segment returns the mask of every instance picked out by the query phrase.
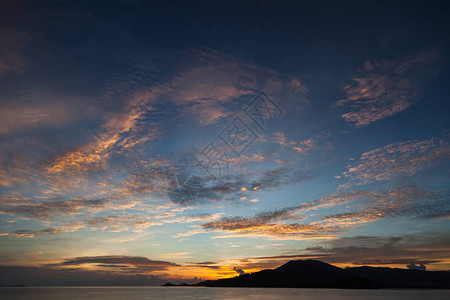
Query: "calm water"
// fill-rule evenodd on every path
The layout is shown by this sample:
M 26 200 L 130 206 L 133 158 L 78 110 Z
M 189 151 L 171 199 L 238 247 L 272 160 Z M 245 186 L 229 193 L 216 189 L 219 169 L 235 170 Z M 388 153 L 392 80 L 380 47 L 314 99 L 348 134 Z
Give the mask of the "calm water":
M 41 300 L 52 299 L 105 299 L 109 300 L 122 299 L 165 299 L 163 300 L 172 299 L 320 299 L 328 300 L 355 299 L 403 299 L 407 300 L 424 299 L 428 300 L 439 299 L 450 300 L 450 290 L 351 290 L 329 289 L 288 289 L 266 288 L 218 288 L 184 287 L 28 287 L 24 288 L 0 288 L 0 299 L 37 299 Z

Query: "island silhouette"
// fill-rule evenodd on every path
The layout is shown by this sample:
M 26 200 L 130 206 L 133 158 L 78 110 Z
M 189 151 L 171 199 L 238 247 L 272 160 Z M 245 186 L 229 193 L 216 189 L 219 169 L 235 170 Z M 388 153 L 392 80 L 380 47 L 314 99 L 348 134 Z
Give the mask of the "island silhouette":
M 253 273 L 240 275 L 233 278 L 203 281 L 196 284 L 189 285 L 185 283 L 178 285 L 173 284 L 169 282 L 162 286 L 194 286 L 217 287 L 240 287 L 307 288 L 337 288 L 360 289 L 391 288 L 446 289 L 450 289 L 450 272 L 446 271 L 430 271 L 381 267 L 371 267 L 367 266 L 340 268 L 324 262 L 316 260 L 294 260 L 288 262 L 277 268 L 273 269 L 268 269 Z

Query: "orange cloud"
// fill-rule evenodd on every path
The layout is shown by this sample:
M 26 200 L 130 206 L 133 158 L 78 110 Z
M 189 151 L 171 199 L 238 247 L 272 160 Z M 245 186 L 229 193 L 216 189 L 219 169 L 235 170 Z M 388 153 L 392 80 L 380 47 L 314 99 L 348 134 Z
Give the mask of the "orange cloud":
M 58 156 L 49 165 L 47 169 L 49 173 L 55 173 L 79 171 L 94 169 L 104 166 L 108 158 L 116 146 L 123 148 L 129 148 L 137 144 L 148 140 L 154 136 L 154 132 L 149 136 L 136 140 L 131 137 L 125 138 L 123 134 L 132 133 L 135 129 L 138 122 L 147 111 L 151 109 L 150 102 L 154 100 L 157 96 L 161 94 L 162 90 L 156 88 L 148 92 L 137 93 L 127 101 L 126 107 L 121 111 L 116 113 L 112 113 L 107 116 L 106 123 L 102 125 L 100 132 L 85 145 L 79 147 L 75 150 Z

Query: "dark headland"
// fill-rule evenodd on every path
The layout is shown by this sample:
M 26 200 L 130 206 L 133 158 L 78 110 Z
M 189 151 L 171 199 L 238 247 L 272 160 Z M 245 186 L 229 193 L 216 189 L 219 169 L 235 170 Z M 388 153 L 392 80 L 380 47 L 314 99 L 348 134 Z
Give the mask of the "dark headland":
M 437 289 L 450 289 L 450 272 L 444 271 L 424 271 L 408 269 L 404 269 L 380 267 L 355 267 L 343 269 L 317 260 L 297 260 L 288 262 L 277 268 L 264 270 L 250 274 L 246 274 L 232 278 L 224 279 L 203 281 L 196 284 L 190 285 L 185 284 L 179 285 L 167 283 L 162 286 L 194 286 L 217 287 L 274 287 L 297 288 L 346 288 L 351 289 L 396 288 Z

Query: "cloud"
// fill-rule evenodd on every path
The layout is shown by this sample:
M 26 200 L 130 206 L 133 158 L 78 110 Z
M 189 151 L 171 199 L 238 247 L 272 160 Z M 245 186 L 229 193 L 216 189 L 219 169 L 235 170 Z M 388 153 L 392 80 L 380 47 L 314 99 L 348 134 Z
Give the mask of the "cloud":
M 253 94 L 253 84 L 248 80 L 252 76 L 244 66 L 236 62 L 217 61 L 215 57 L 212 62 L 191 68 L 176 75 L 170 84 L 173 88 L 171 96 L 176 103 L 185 107 L 185 111 L 192 115 L 198 115 L 199 122 L 207 125 L 215 123 L 220 119 L 229 116 L 230 112 L 225 105 L 228 104 L 242 96 Z
M 408 264 L 407 267 L 409 269 L 424 271 L 426 271 L 426 266 L 424 264 L 416 265 L 416 264 L 412 262 Z
M 356 191 L 352 192 L 337 194 L 307 202 L 295 207 L 289 207 L 270 212 L 263 212 L 259 213 L 253 217 L 226 217 L 219 220 L 203 224 L 200 230 L 196 230 L 190 233 L 195 234 L 203 232 L 212 232 L 221 231 L 230 232 L 231 236 L 220 236 L 218 237 L 249 236 L 263 236 L 284 239 L 303 239 L 326 238 L 332 237 L 329 233 L 342 231 L 345 227 L 326 224 L 322 225 L 317 224 L 293 223 L 286 224 L 282 222 L 302 219 L 306 217 L 297 215 L 313 209 L 326 208 L 345 204 L 366 196 L 368 192 Z
M 249 228 L 238 230 L 221 230 L 231 232 L 231 234 L 225 235 L 214 236 L 213 239 L 233 238 L 240 237 L 259 237 L 276 240 L 300 240 L 323 239 L 331 239 L 336 237 L 336 233 L 343 231 L 344 228 L 337 226 L 325 226 L 303 223 L 292 223 L 288 224 L 270 224 L 258 226 L 255 228 Z M 219 231 L 217 228 L 215 231 Z
M 213 214 L 206 213 L 202 214 L 185 216 L 182 216 L 174 218 L 164 220 L 165 223 L 182 223 L 201 222 L 212 221 L 217 219 L 221 217 L 224 213 L 217 213 Z
M 242 269 L 235 267 L 232 269 L 237 272 L 239 275 L 240 276 L 245 275 L 245 273 Z
M 89 227 L 93 229 L 100 229 L 107 230 L 114 232 L 120 232 L 124 231 L 131 230 L 138 232 L 143 231 L 141 230 L 149 227 L 164 224 L 160 222 L 150 221 L 146 218 L 142 216 L 133 215 L 127 214 L 129 215 L 120 215 L 100 216 L 96 216 L 88 218 L 86 222 Z
M 135 94 L 127 100 L 125 106 L 121 111 L 108 114 L 104 123 L 99 131 L 87 144 L 77 147 L 76 150 L 57 155 L 48 165 L 47 169 L 49 173 L 57 173 L 87 171 L 100 168 L 105 168 L 106 161 L 113 152 L 118 150 L 135 146 L 136 144 L 144 142 L 155 137 L 155 132 L 151 132 L 146 136 L 136 139 L 134 131 L 137 129 L 138 123 L 151 108 L 149 105 L 153 99 L 163 92 L 158 87 L 151 90 Z
M 250 99 L 257 93 L 263 90 L 272 95 L 282 98 L 288 98 L 298 105 L 308 103 L 304 96 L 307 89 L 297 78 L 268 69 L 263 68 L 218 51 L 209 49 L 191 51 L 190 55 L 191 63 L 196 62 L 195 66 L 179 72 L 169 84 L 171 88 L 170 96 L 176 104 L 183 105 L 189 114 L 196 115 L 199 122 L 206 125 L 215 123 L 221 119 L 227 117 L 236 110 L 236 100 L 244 96 Z
M 237 260 L 234 264 L 239 264 L 241 268 L 254 272 L 258 270 L 277 267 L 289 260 L 300 259 L 316 259 L 344 267 L 349 265 L 358 267 L 363 265 L 396 267 L 405 266 L 410 263 L 427 265 L 429 269 L 436 270 L 447 270 L 450 265 L 450 261 L 447 254 L 450 248 L 450 241 L 445 232 L 417 232 L 414 234 L 410 234 L 399 236 L 364 236 L 336 237 L 332 239 L 318 240 L 311 246 L 306 248 L 297 250 L 293 249 L 286 249 L 277 255 L 249 257 Z
M 191 264 L 202 265 L 212 265 L 217 263 L 215 262 L 210 261 L 206 261 L 204 262 L 199 262 L 193 263 Z
M 349 230 L 365 224 L 386 218 L 401 217 L 409 217 L 426 219 L 447 218 L 450 214 L 450 204 L 448 204 L 448 194 L 437 192 L 424 191 L 415 186 L 406 186 L 398 188 L 394 188 L 386 192 L 370 191 L 353 191 L 332 195 L 304 203 L 298 206 L 285 208 L 270 212 L 261 212 L 252 217 L 225 217 L 213 222 L 202 224 L 200 228 L 178 236 L 180 237 L 207 232 L 228 232 L 230 235 L 216 236 L 212 238 L 222 238 L 242 236 L 259 236 L 283 239 L 310 239 L 333 238 L 335 233 Z M 359 210 L 339 213 L 324 217 L 314 221 L 303 223 L 292 223 L 292 221 L 309 218 L 305 211 L 334 207 L 356 201 L 357 200 L 364 200 Z
M 139 286 L 160 285 L 168 281 L 173 282 L 176 278 L 136 273 L 132 274 L 128 273 L 123 273 L 101 270 L 92 270 L 76 268 L 70 268 L 58 269 L 51 267 L 35 267 L 13 266 L 0 266 L 0 285 L 5 286 L 11 286 L 19 284 L 23 284 L 29 286 Z M 192 278 L 189 282 L 193 282 Z
M 399 236 L 360 236 L 342 237 L 317 243 L 316 246 L 311 246 L 304 249 L 303 252 L 310 253 L 317 255 L 326 254 L 327 256 L 323 258 L 324 261 L 332 263 L 360 265 L 384 265 L 388 266 L 405 265 L 412 262 L 418 264 L 430 265 L 430 269 L 447 269 L 450 264 L 448 257 L 448 252 L 450 249 L 450 240 L 448 236 L 445 232 L 429 232 L 422 231 L 412 234 L 407 234 Z
M 216 220 L 222 216 L 222 213 L 211 214 L 207 213 L 182 216 L 178 215 L 183 212 L 188 207 L 174 207 L 174 205 L 158 205 L 154 203 L 149 205 L 136 201 L 121 198 L 120 195 L 112 195 L 108 198 L 94 199 L 49 200 L 39 201 L 22 197 L 0 197 L 0 214 L 5 214 L 15 216 L 22 216 L 22 218 L 35 220 L 46 223 L 51 222 L 59 222 L 61 229 L 67 232 L 77 231 L 81 228 L 88 230 L 103 230 L 111 232 L 119 232 L 130 231 L 139 233 L 148 228 L 154 226 L 177 223 L 184 224 L 198 222 L 204 222 Z M 138 214 L 130 212 L 130 209 L 140 211 Z M 121 214 L 110 214 L 115 211 L 121 211 Z M 103 215 L 94 215 L 102 212 Z
M 295 183 L 313 178 L 317 176 L 313 171 L 308 170 L 304 167 L 281 166 L 273 169 L 264 170 L 259 172 L 254 173 L 254 175 L 250 174 L 246 174 L 248 179 L 243 179 L 240 181 L 236 181 L 235 185 L 241 189 L 241 187 L 245 187 L 249 190 L 257 190 L 261 189 L 268 190 Z M 235 176 L 238 178 L 245 174 Z
M 120 95 L 125 98 L 124 103 L 115 105 L 119 108 L 103 114 L 105 120 L 96 133 L 85 142 L 71 147 L 57 151 L 44 163 L 47 177 L 58 183 L 64 183 L 69 184 L 75 176 L 108 169 L 108 162 L 113 155 L 120 155 L 137 156 L 136 150 L 132 154 L 129 150 L 143 143 L 154 140 L 159 134 L 164 124 L 153 122 L 155 116 L 169 113 L 178 116 L 176 118 L 193 117 L 201 124 L 214 124 L 231 113 L 242 109 L 238 101 L 242 96 L 250 100 L 258 93 L 266 87 L 268 93 L 272 92 L 276 96 L 285 95 L 288 91 L 289 97 L 282 97 L 299 105 L 307 103 L 304 99 L 305 89 L 298 79 L 266 69 L 261 68 L 216 51 L 207 51 L 193 51 L 188 56 L 189 63 L 182 63 L 175 74 L 166 78 L 162 83 L 139 82 L 140 89 L 131 89 L 131 95 Z M 175 108 L 169 111 L 163 110 L 169 104 Z
M 384 218 L 401 217 L 429 219 L 447 217 L 450 215 L 450 205 L 448 202 L 449 194 L 445 193 L 433 192 L 422 190 L 416 186 L 403 186 L 405 187 L 394 188 L 386 192 L 369 192 L 366 196 L 369 201 L 359 211 L 340 213 L 325 217 L 320 223 L 327 222 L 334 225 L 359 225 L 376 221 Z
M 283 147 L 285 147 L 292 148 L 295 152 L 304 154 L 311 151 L 316 148 L 317 148 L 317 138 L 311 138 L 301 141 L 289 141 L 286 137 L 282 132 L 276 132 L 275 135 L 275 142 L 276 142 Z
M 114 255 L 108 255 L 106 256 L 87 256 L 71 258 L 58 262 L 44 265 L 44 267 L 50 267 L 56 270 L 65 269 L 94 270 L 108 273 L 127 274 L 139 274 L 148 276 L 153 275 L 164 277 L 172 276 L 179 279 L 184 278 L 191 278 L 192 272 L 198 271 L 203 274 L 210 274 L 214 270 L 221 270 L 222 266 L 206 263 L 199 263 L 201 264 L 191 263 L 186 265 L 182 265 L 168 261 L 162 260 L 153 260 L 146 257 L 136 256 Z M 176 253 L 167 253 L 163 255 L 172 258 L 183 258 L 191 252 L 178 252 Z
M 236 170 L 218 180 L 214 178 L 208 173 L 192 159 L 178 159 L 173 161 L 168 158 L 164 158 L 150 164 L 144 164 L 131 171 L 130 178 L 127 182 L 123 183 L 124 192 L 128 194 L 140 195 L 157 194 L 164 194 L 168 193 L 169 197 L 174 203 L 184 205 L 190 205 L 212 201 L 216 202 L 229 201 L 237 201 L 244 197 L 249 197 L 252 193 L 263 190 L 272 190 L 284 185 L 287 185 L 311 179 L 317 176 L 314 172 L 302 167 L 295 168 L 291 166 L 287 165 L 270 168 L 256 172 L 251 172 L 244 170 Z
M 112 255 L 110 256 L 92 256 L 78 257 L 65 260 L 59 263 L 50 264 L 47 266 L 57 266 L 61 267 L 66 266 L 78 266 L 86 264 L 100 264 L 105 265 L 111 267 L 117 267 L 114 265 L 125 265 L 133 270 L 137 270 L 142 271 L 144 268 L 146 271 L 165 270 L 169 268 L 169 267 L 180 266 L 174 263 L 165 261 L 151 260 L 145 257 L 133 256 L 118 256 Z
M 3 166 L 2 165 L 1 160 L 0 162 L 0 185 L 8 187 L 13 185 L 15 183 L 25 182 L 27 180 L 21 176 L 17 176 L 16 172 L 11 172 L 12 170 Z
M 58 234 L 64 232 L 64 230 L 57 228 L 50 228 L 38 231 L 26 230 L 22 230 L 14 231 L 10 233 L 6 233 L 0 234 L 0 236 L 20 237 L 29 238 L 33 238 L 40 235 L 49 235 Z
M 415 174 L 424 169 L 439 165 L 450 160 L 450 149 L 448 141 L 443 139 L 431 138 L 432 139 L 421 141 L 410 141 L 395 143 L 363 153 L 359 159 L 349 166 L 347 171 L 343 172 L 343 176 L 351 181 L 340 186 L 343 188 L 347 188 L 353 185 L 362 185 L 377 181 L 391 180 L 397 177 L 404 175 L 410 176 Z
M 241 262 L 245 262 L 251 260 L 284 260 L 303 259 L 311 259 L 318 258 L 326 256 L 326 255 L 313 256 L 309 255 L 303 255 L 295 254 L 293 255 L 280 255 L 268 256 L 252 257 L 246 258 L 242 260 L 241 261 Z
M 439 260 L 421 260 L 409 258 L 403 258 L 401 259 L 380 259 L 372 260 L 370 259 L 362 261 L 357 262 L 353 262 L 353 264 L 358 265 L 395 265 L 416 264 L 427 264 L 438 263 L 441 261 Z
M 112 210 L 115 209 L 123 209 L 132 207 L 136 204 L 128 201 L 115 201 L 108 199 L 77 199 L 58 201 L 60 200 L 48 201 L 39 201 L 41 202 L 26 198 L 18 198 L 2 196 L 0 199 L 0 213 L 15 215 L 23 215 L 34 219 L 43 220 L 55 217 L 60 217 L 64 215 L 75 215 L 80 214 L 85 210 L 97 212 L 106 209 Z
M 176 108 L 173 114 L 198 118 L 197 122 L 212 124 L 231 112 L 242 109 L 239 105 L 239 97 L 251 98 L 262 89 L 279 96 L 288 91 L 290 97 L 282 97 L 301 105 L 308 103 L 304 98 L 306 89 L 297 78 L 262 68 L 216 51 L 202 51 L 192 51 L 186 61 L 179 64 L 178 70 L 159 83 L 152 82 L 148 76 L 131 79 L 127 84 L 133 87 L 113 92 L 115 83 L 109 84 L 106 97 L 113 102 L 112 106 L 101 104 L 87 105 L 85 100 L 70 96 L 59 97 L 38 92 L 39 100 L 22 99 L 0 112 L 0 127 L 4 134 L 16 133 L 20 130 L 62 126 L 75 121 L 79 121 L 81 117 L 102 115 L 103 123 L 96 129 L 92 135 L 70 145 L 55 145 L 41 140 L 41 135 L 26 141 L 15 141 L 13 146 L 5 146 L 5 164 L 0 160 L 0 185 L 11 187 L 28 183 L 41 192 L 59 199 L 50 205 L 46 200 L 41 203 L 30 203 L 15 207 L 0 207 L 5 213 L 20 214 L 35 218 L 46 218 L 56 214 L 78 214 L 82 206 L 89 210 L 100 209 L 101 204 L 82 202 L 71 199 L 59 201 L 69 191 L 83 199 L 91 198 L 100 201 L 106 197 L 124 198 L 166 194 L 168 180 L 175 166 L 170 162 L 164 166 L 152 166 L 145 170 L 148 150 L 137 147 L 158 138 L 162 124 L 152 121 L 162 114 L 168 114 L 164 108 L 169 104 Z M 311 172 L 296 171 L 292 168 L 284 170 L 271 170 L 251 176 L 254 182 L 247 182 L 254 188 L 275 188 L 280 185 L 315 177 Z M 205 187 L 203 200 L 221 201 L 242 198 L 237 190 L 233 190 L 234 179 L 230 178 L 223 184 L 218 182 L 211 187 Z M 129 178 L 119 183 L 113 177 L 119 173 Z M 252 155 L 252 161 L 262 161 L 261 155 Z M 28 152 L 27 147 L 35 149 Z M 94 196 L 90 196 L 95 188 Z
M 267 224 L 274 221 L 294 219 L 302 218 L 294 215 L 300 212 L 305 212 L 309 210 L 336 206 L 345 204 L 354 201 L 359 198 L 367 196 L 368 192 L 358 191 L 351 191 L 351 192 L 336 194 L 310 201 L 304 203 L 294 207 L 289 207 L 270 212 L 262 212 L 253 217 L 249 218 L 236 217 L 228 218 L 223 218 L 218 221 L 204 224 L 203 227 L 208 228 L 219 228 L 225 230 L 235 230 L 251 228 Z
M 0 135 L 7 135 L 15 133 L 21 130 L 26 130 L 49 127 L 62 127 L 73 122 L 82 120 L 87 117 L 94 117 L 98 112 L 98 108 L 90 103 L 92 100 L 81 97 L 72 97 L 64 95 L 53 94 L 39 91 L 34 91 L 21 95 L 3 95 L 0 100 Z
M 0 30 L 0 78 L 8 74 L 19 74 L 23 72 L 26 67 L 25 59 L 23 54 L 25 46 L 26 35 L 24 33 L 14 29 L 2 27 Z
M 247 270 L 247 273 L 250 273 L 265 269 L 278 267 L 290 260 L 297 260 L 316 259 L 323 260 L 324 257 L 328 255 L 324 254 L 320 255 L 305 254 L 307 255 L 301 254 L 281 254 L 277 255 L 267 256 L 252 257 L 248 257 L 237 260 L 236 263 L 240 265 L 243 269 Z M 296 252 L 298 253 L 298 251 L 283 251 L 287 253 Z
M 191 283 L 196 283 L 206 279 L 192 276 L 193 273 L 202 274 L 212 279 L 216 277 L 210 274 L 222 273 L 230 277 L 234 272 L 231 267 L 223 268 L 225 267 L 211 265 L 207 262 L 199 264 L 189 265 L 180 265 L 169 261 L 159 260 L 153 260 L 146 257 L 137 256 L 115 255 L 107 255 L 105 256 L 87 256 L 71 258 L 39 266 L 28 267 L 11 265 L 0 265 L 0 285 L 4 286 L 22 284 L 33 286 L 70 286 L 74 285 L 83 286 L 100 286 L 104 285 L 111 286 L 160 285 L 168 281 L 178 283 L 184 282 Z
M 427 79 L 432 76 L 437 62 L 440 56 L 440 52 L 434 48 L 409 58 L 401 60 L 393 60 L 367 61 L 357 77 L 353 79 L 355 83 L 347 86 L 344 89 L 347 94 L 347 98 L 335 102 L 333 106 L 349 108 L 348 112 L 342 115 L 342 118 L 358 127 L 366 126 L 378 120 L 392 116 L 406 109 L 414 103 L 419 97 L 420 90 Z

